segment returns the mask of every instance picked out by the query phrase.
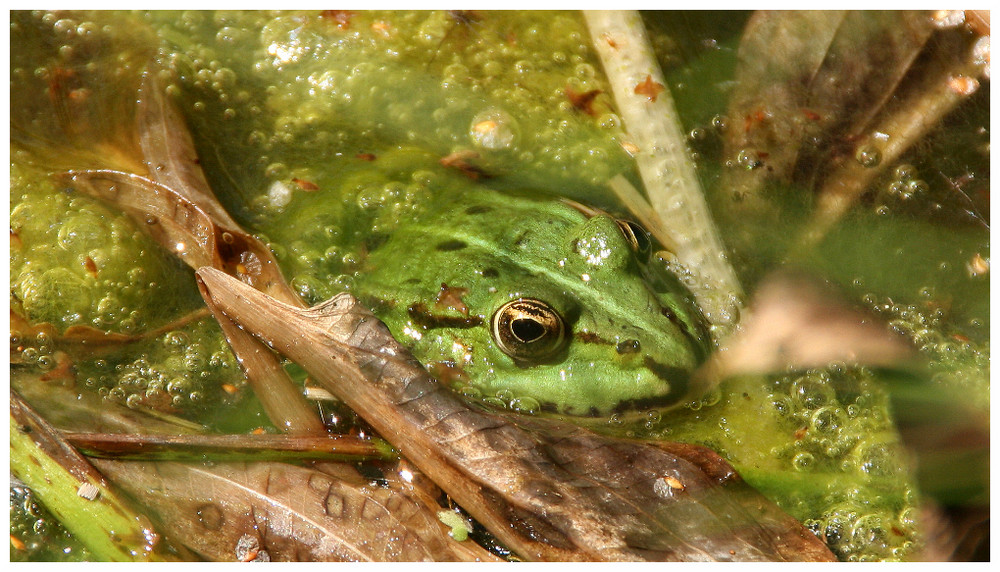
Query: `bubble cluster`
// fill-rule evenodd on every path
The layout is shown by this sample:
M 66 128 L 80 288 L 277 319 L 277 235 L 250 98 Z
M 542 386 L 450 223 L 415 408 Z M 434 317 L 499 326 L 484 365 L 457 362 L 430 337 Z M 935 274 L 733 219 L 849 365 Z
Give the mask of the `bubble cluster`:
M 936 297 L 934 288 L 926 287 L 917 292 L 915 298 L 923 301 L 906 304 L 873 294 L 864 295 L 863 300 L 888 323 L 890 328 L 910 339 L 927 361 L 934 381 L 944 386 L 963 389 L 970 402 L 988 409 L 989 403 L 989 384 L 990 358 L 987 320 L 972 319 L 962 327 L 952 323 L 945 307 L 935 302 Z
M 910 514 L 910 508 L 895 517 L 884 515 L 872 514 L 859 499 L 848 499 L 837 504 L 821 519 L 811 520 L 808 524 L 843 561 L 895 561 L 906 560 L 913 557 L 918 544 L 913 538 L 913 527 L 911 522 L 909 526 L 901 524 L 904 514 Z
M 843 560 L 911 559 L 921 545 L 914 519 L 918 501 L 907 455 L 889 413 L 889 396 L 879 377 L 864 367 L 833 364 L 825 367 L 778 375 L 731 378 L 694 407 L 661 412 L 660 418 L 651 424 L 649 417 L 604 424 L 600 429 L 617 435 L 696 443 L 709 447 L 731 462 L 749 483 L 798 518 Z M 797 483 L 791 491 L 787 483 Z
M 76 365 L 78 378 L 84 386 L 97 391 L 100 395 L 131 408 L 146 409 L 192 415 L 231 398 L 245 385 L 242 374 L 216 325 L 208 321 L 196 323 L 181 330 L 170 331 L 145 342 L 132 344 L 124 351 L 109 357 L 81 362 Z M 227 392 L 224 385 L 231 387 Z
M 50 323 L 60 331 L 75 325 L 89 326 L 105 331 L 135 333 L 166 316 L 173 309 L 161 301 L 196 295 L 193 285 L 169 279 L 179 265 L 135 227 L 135 223 L 123 213 L 114 211 L 87 197 L 63 193 L 46 177 L 30 168 L 12 164 L 11 175 L 12 189 L 18 191 L 12 197 L 11 230 L 18 238 L 11 251 L 11 293 L 19 302 L 25 318 L 33 323 Z
M 10 489 L 10 530 L 11 540 L 10 561 L 15 562 L 60 562 L 91 561 L 95 558 L 84 545 L 63 527 L 59 521 L 42 505 L 36 501 L 34 492 L 18 481 L 12 479 Z
M 628 158 L 615 141 L 622 134 L 619 122 L 606 120 L 611 104 L 582 20 L 575 13 L 542 18 L 528 13 L 486 14 L 457 18 L 445 12 L 398 13 L 358 12 L 343 26 L 313 13 L 241 14 L 221 28 L 195 15 L 171 19 L 149 16 L 165 33 L 207 37 L 210 29 L 217 42 L 195 43 L 169 56 L 171 67 L 181 71 L 182 104 L 203 110 L 194 119 L 217 130 L 220 117 L 238 130 L 245 145 L 223 150 L 229 163 L 253 162 L 256 170 L 280 160 L 291 167 L 311 165 L 329 173 L 330 168 L 348 167 L 357 152 L 371 152 L 385 140 L 418 145 L 442 157 L 463 149 L 476 149 L 486 169 L 539 184 L 550 180 L 554 191 L 598 186 L 623 167 Z M 592 105 L 579 110 L 568 99 L 567 91 L 598 94 Z M 262 97 L 240 84 L 250 70 L 255 81 L 268 86 Z M 278 174 L 268 169 L 266 180 L 244 185 L 258 194 L 269 188 Z M 254 118 L 253 107 L 266 106 L 270 123 Z M 380 158 L 366 167 L 382 170 Z

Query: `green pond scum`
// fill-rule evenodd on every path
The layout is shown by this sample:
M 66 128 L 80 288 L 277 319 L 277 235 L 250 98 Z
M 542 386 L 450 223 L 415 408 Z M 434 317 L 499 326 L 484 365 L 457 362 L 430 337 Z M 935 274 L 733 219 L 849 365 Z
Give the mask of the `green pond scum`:
M 705 444 L 733 464 L 743 478 L 816 533 L 842 561 L 906 560 L 920 557 L 926 538 L 922 506 L 988 507 L 988 470 L 975 455 L 933 465 L 901 438 L 900 406 L 925 397 L 893 393 L 900 383 L 948 392 L 989 416 L 988 81 L 972 99 L 903 156 L 819 243 L 795 259 L 797 266 L 838 287 L 849 303 L 872 314 L 915 346 L 922 365 L 904 373 L 851 365 L 731 377 L 703 396 L 689 396 L 686 380 L 716 347 L 691 296 L 666 270 L 644 232 L 632 225 L 605 183 L 619 173 L 639 185 L 627 138 L 583 18 L 576 12 L 256 12 L 31 12 L 11 12 L 10 294 L 12 315 L 11 367 L 37 374 L 32 379 L 94 393 L 123 406 L 183 418 L 219 432 L 276 431 L 259 407 L 217 325 L 205 314 L 192 271 L 113 206 L 73 192 L 52 176 L 69 169 L 130 167 L 134 94 L 147 65 L 167 71 L 164 92 L 178 105 L 191 131 L 206 178 L 222 204 L 244 228 L 268 244 L 293 288 L 308 305 L 349 290 L 373 310 L 440 380 L 472 399 L 525 414 L 565 415 L 610 435 Z M 746 292 L 787 258 L 815 200 L 808 190 L 784 181 L 768 188 L 771 217 L 735 213 L 718 184 L 726 170 L 745 168 L 722 156 L 725 133 L 748 120 L 726 116 L 746 13 L 645 14 L 654 49 L 689 134 L 688 145 Z M 28 487 L 11 487 L 12 560 L 86 560 L 93 556 L 47 514 Z M 87 340 L 114 333 L 117 343 L 74 344 L 70 332 Z M 608 211 L 590 218 L 561 198 Z M 305 374 L 291 363 L 287 368 L 300 381 Z

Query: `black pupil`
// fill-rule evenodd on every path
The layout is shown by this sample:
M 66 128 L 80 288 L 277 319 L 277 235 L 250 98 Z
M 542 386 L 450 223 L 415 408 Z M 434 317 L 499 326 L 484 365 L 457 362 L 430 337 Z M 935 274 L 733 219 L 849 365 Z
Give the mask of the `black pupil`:
M 521 341 L 527 343 L 533 342 L 544 336 L 545 332 L 544 326 L 540 323 L 532 319 L 520 318 L 512 321 L 511 326 L 512 333 Z

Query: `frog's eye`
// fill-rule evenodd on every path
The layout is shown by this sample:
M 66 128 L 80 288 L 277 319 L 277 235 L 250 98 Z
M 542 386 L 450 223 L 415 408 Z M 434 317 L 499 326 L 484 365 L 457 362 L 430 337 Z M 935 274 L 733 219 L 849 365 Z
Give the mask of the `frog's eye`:
M 497 309 L 491 320 L 491 334 L 494 340 L 502 351 L 518 361 L 540 362 L 552 358 L 564 348 L 568 340 L 563 319 L 550 305 L 540 300 L 528 298 L 521 298 L 506 303 Z
M 652 245 L 647 231 L 640 225 L 632 221 L 617 219 L 616 222 L 633 251 L 642 258 L 648 258 L 651 252 Z

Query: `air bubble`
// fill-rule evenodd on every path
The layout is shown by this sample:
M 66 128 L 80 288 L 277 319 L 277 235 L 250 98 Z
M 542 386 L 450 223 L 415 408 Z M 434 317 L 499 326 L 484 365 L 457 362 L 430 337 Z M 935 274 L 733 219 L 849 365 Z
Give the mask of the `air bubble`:
M 869 145 L 865 145 L 858 148 L 856 152 L 855 158 L 857 162 L 866 168 L 872 168 L 878 166 L 881 161 L 881 152 L 876 147 Z
M 56 365 L 56 361 L 52 355 L 47 354 L 43 354 L 38 356 L 36 362 L 38 367 L 43 371 L 49 371 Z
M 900 181 L 907 181 L 916 176 L 916 168 L 910 164 L 901 164 L 896 167 L 894 171 L 894 177 Z
M 796 380 L 793 384 L 791 392 L 791 396 L 803 407 L 807 409 L 816 409 L 823 406 L 832 401 L 833 395 L 832 389 L 826 384 L 808 377 L 803 377 Z
M 802 452 L 795 455 L 792 459 L 792 465 L 795 470 L 804 472 L 812 469 L 815 464 L 815 459 L 814 455 L 808 452 Z
M 540 404 L 536 399 L 529 397 L 519 397 L 511 400 L 510 403 L 510 409 L 523 413 L 534 414 L 540 410 Z
M 65 18 L 55 22 L 52 29 L 58 34 L 65 34 L 71 37 L 76 31 L 77 25 L 75 21 L 71 19 Z
M 837 432 L 841 425 L 840 412 L 839 408 L 827 406 L 816 410 L 812 418 L 812 426 L 815 431 L 825 434 L 831 434 Z
M 763 163 L 759 155 L 756 151 L 743 149 L 737 154 L 737 165 L 747 170 L 753 170 L 761 167 Z
M 469 130 L 469 136 L 475 146 L 489 150 L 494 151 L 511 149 L 519 139 L 519 128 L 516 120 L 508 113 L 500 109 L 490 108 L 474 116 L 471 122 Z
M 911 197 L 927 193 L 929 189 L 929 185 L 924 181 L 919 179 L 910 180 L 907 184 L 907 189 Z
M 163 340 L 164 345 L 168 347 L 181 347 L 186 345 L 189 341 L 188 335 L 181 331 L 172 331 L 165 334 Z

